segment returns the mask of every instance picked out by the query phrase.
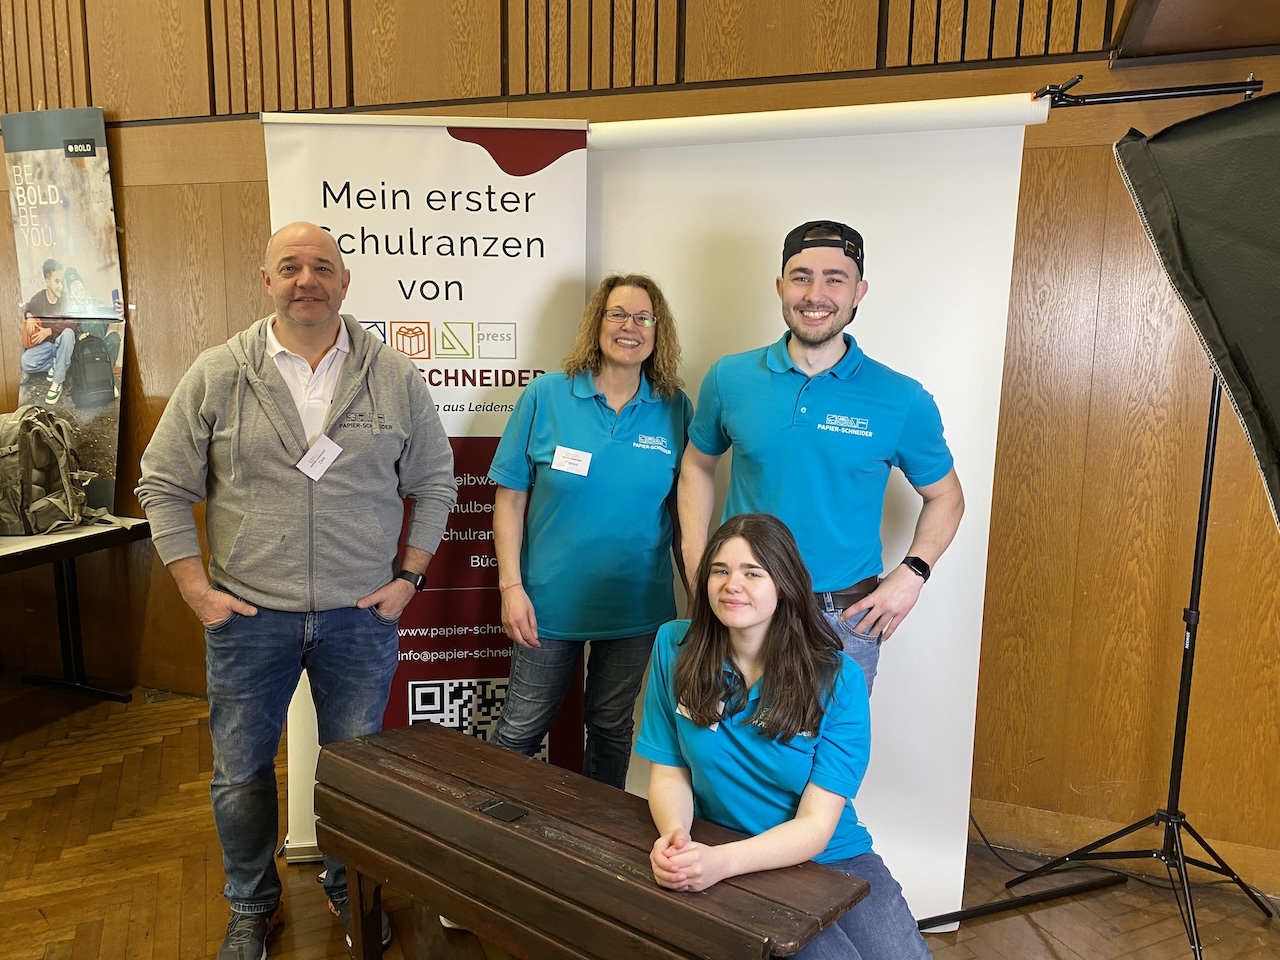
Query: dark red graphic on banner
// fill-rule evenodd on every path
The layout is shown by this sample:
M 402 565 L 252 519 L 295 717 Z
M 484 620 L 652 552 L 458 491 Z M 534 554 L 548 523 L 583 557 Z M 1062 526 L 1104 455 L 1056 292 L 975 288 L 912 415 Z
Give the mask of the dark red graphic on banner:
M 495 725 L 507 688 L 513 644 L 501 627 L 501 605 L 492 535 L 495 486 L 486 476 L 499 440 L 490 437 L 452 438 L 459 497 L 439 548 L 430 565 L 426 589 L 409 604 L 400 620 L 400 664 L 393 681 L 383 726 L 389 729 L 423 721 L 434 722 L 488 739 Z M 577 770 L 581 768 L 583 745 L 581 676 L 572 685 L 549 737 L 549 759 L 558 765 Z
M 456 140 L 474 143 L 485 149 L 504 172 L 512 176 L 527 176 L 545 169 L 562 156 L 573 151 L 586 148 L 586 130 L 517 129 L 509 128 L 450 128 L 448 133 Z

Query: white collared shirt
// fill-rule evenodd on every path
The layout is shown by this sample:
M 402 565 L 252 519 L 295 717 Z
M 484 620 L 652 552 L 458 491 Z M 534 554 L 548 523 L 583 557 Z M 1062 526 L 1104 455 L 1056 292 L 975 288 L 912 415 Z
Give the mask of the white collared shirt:
M 282 346 L 274 334 L 274 317 L 266 332 L 266 348 L 289 389 L 305 431 L 308 448 L 314 444 L 322 432 L 335 391 L 342 366 L 351 348 L 351 341 L 344 322 L 340 323 L 337 341 L 321 360 L 314 371 L 306 359 Z

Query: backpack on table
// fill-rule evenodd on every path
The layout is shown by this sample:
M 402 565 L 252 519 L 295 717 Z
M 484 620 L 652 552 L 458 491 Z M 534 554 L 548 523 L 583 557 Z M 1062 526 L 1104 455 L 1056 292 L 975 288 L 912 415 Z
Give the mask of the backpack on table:
M 97 474 L 80 470 L 77 456 L 71 445 L 69 422 L 48 410 L 34 405 L 25 405 L 10 413 L 0 414 L 0 535 L 33 535 L 94 521 L 107 510 L 87 508 L 84 484 Z

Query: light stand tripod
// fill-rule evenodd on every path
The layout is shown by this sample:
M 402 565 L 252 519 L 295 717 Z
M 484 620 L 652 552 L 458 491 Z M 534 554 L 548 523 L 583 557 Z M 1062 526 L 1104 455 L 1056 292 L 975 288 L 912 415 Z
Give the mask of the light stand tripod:
M 1179 804 L 1197 630 L 1204 554 L 1221 398 L 1221 384 L 1215 373 L 1212 389 L 1189 603 L 1183 612 L 1185 632 L 1167 805 L 1153 814 L 1118 831 L 1012 879 L 1005 884 L 1010 889 L 1023 882 L 1052 872 L 1071 863 L 1107 860 L 1154 858 L 1165 863 L 1194 956 L 1199 960 L 1203 954 L 1196 921 L 1187 868 L 1189 864 L 1228 878 L 1243 890 L 1268 918 L 1273 914 L 1266 904 L 1211 847 L 1189 823 Z M 1160 848 L 1144 850 L 1107 851 L 1101 849 L 1147 827 L 1163 825 L 1163 840 Z M 1214 862 L 1186 856 L 1183 840 L 1185 831 Z
M 1221 382 L 1215 370 L 1210 405 L 1189 605 L 1183 610 L 1185 633 L 1167 805 L 1148 817 L 1006 882 L 1007 889 L 1074 864 L 1107 860 L 1153 858 L 1165 863 L 1195 959 L 1202 960 L 1203 951 L 1196 922 L 1187 864 L 1229 878 L 1242 889 L 1267 917 L 1274 915 L 1269 907 L 1198 834 L 1179 807 L 1179 803 L 1196 640 L 1205 543 L 1221 400 Z M 1251 76 L 1246 82 L 1077 96 L 1065 92 L 1083 79 L 1079 75 L 1061 85 L 1047 86 L 1036 92 L 1037 99 L 1049 96 L 1052 108 L 1179 97 L 1241 93 L 1248 99 L 1263 86 Z M 1124 882 L 1125 876 L 1117 874 L 919 920 L 922 930 L 1007 911 Z M 1159 849 L 1108 851 L 1101 849 L 1149 826 L 1163 825 L 1163 840 Z M 1182 833 L 1190 835 L 1213 862 L 1185 856 Z

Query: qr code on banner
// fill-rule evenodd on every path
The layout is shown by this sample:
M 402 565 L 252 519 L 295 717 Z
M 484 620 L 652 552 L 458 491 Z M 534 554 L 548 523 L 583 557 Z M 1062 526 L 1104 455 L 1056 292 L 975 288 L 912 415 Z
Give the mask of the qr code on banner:
M 408 685 L 409 723 L 432 722 L 488 741 L 494 730 L 508 686 L 507 678 L 410 681 Z M 535 756 L 543 760 L 548 760 L 546 739 Z

